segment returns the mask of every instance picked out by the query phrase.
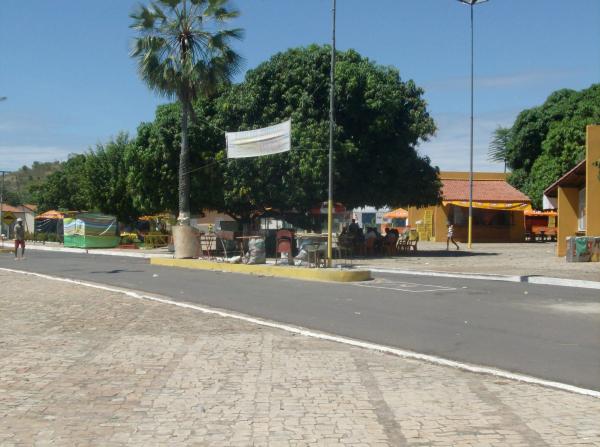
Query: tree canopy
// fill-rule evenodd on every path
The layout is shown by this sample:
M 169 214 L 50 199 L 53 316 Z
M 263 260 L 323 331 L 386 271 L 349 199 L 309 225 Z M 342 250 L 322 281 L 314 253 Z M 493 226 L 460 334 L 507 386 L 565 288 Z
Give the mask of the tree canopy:
M 600 122 L 600 84 L 594 84 L 590 88 L 580 91 L 564 89 L 552 93 L 541 106 L 525 110 L 519 114 L 511 129 L 507 149 L 508 164 L 513 171 L 509 179 L 514 186 L 520 189 L 530 197 L 534 206 L 541 207 L 543 191 L 585 157 L 585 133 L 587 125 Z
M 218 127 L 230 130 L 248 130 L 292 119 L 292 152 L 251 159 L 229 160 L 223 168 L 224 196 L 224 210 L 241 218 L 254 210 L 268 208 L 304 211 L 327 199 L 327 190 L 330 47 L 314 45 L 306 48 L 298 48 L 274 55 L 271 59 L 248 72 L 244 81 L 223 93 L 217 100 L 215 120 Z M 403 82 L 396 68 L 380 66 L 352 50 L 337 53 L 334 155 L 334 199 L 350 207 L 365 205 L 423 205 L 437 202 L 439 198 L 437 175 L 428 158 L 419 156 L 416 149 L 420 141 L 427 140 L 435 131 L 435 125 L 426 108 L 422 90 L 412 81 Z
M 328 127 L 330 49 L 326 46 L 312 46 L 279 53 L 247 74 L 243 82 L 236 85 L 222 85 L 209 97 L 200 97 L 192 104 L 195 118 L 188 127 L 191 186 L 190 204 L 193 214 L 211 208 L 224 212 L 245 221 L 256 212 L 264 211 L 299 216 L 327 199 Z M 435 125 L 426 108 L 422 90 L 412 81 L 402 81 L 396 69 L 378 65 L 352 51 L 339 52 L 336 79 L 336 102 L 334 199 L 350 208 L 365 205 L 428 205 L 439 201 L 438 169 L 431 166 L 429 159 L 418 154 L 417 145 L 435 133 Z M 125 220 L 141 215 L 166 211 L 177 212 L 179 203 L 177 188 L 182 115 L 180 102 L 158 106 L 154 121 L 140 124 L 134 139 L 123 135 L 85 154 L 73 157 L 38 191 L 42 208 L 54 207 L 102 210 Z M 254 129 L 280 122 L 292 118 L 292 152 L 261 157 L 227 160 L 224 132 Z

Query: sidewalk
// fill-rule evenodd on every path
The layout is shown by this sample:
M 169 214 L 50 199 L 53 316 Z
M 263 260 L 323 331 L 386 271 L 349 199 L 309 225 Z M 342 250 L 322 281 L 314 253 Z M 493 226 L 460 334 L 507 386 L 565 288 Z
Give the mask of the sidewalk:
M 405 254 L 391 258 L 356 259 L 354 264 L 374 268 L 446 272 L 472 274 L 481 274 L 531 276 L 541 276 L 577 280 L 600 281 L 600 263 L 567 263 L 564 257 L 555 256 L 556 243 L 490 243 L 473 244 L 473 249 L 467 249 L 466 244 L 460 244 L 460 251 L 453 247 L 447 252 L 445 243 L 425 242 L 419 242 L 417 254 Z
M 117 293 L 0 271 L 0 445 L 82 445 L 333 446 L 600 446 L 600 399 L 457 370 L 302 336 L 161 303 L 139 300 Z

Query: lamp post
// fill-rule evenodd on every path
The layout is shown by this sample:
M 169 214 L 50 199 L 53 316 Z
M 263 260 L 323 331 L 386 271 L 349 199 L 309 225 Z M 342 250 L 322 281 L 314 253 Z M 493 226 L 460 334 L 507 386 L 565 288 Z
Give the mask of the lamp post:
M 473 199 L 473 163 L 474 141 L 474 16 L 473 7 L 478 4 L 485 2 L 489 0 L 457 0 L 464 4 L 469 5 L 470 9 L 471 41 L 471 77 L 470 81 L 471 85 L 471 104 L 470 127 L 470 159 L 469 182 L 469 207 L 468 230 L 468 248 L 472 248 L 472 233 Z
M 336 43 L 336 0 L 332 0 L 332 41 L 331 58 L 330 81 L 330 126 L 328 176 L 328 211 L 327 250 L 327 266 L 332 267 L 332 250 L 333 204 L 333 152 L 334 130 L 334 114 L 335 100 L 334 96 L 335 82 Z

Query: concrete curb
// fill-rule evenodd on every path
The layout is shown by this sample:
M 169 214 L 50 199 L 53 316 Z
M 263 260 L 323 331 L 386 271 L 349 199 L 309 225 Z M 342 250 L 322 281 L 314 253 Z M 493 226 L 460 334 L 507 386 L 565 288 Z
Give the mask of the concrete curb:
M 154 265 L 183 268 L 227 272 L 274 277 L 280 277 L 299 280 L 317 281 L 324 282 L 354 282 L 371 280 L 371 272 L 367 270 L 322 269 L 314 268 L 309 268 L 278 266 L 263 264 L 258 265 L 236 264 L 232 264 L 192 259 L 171 259 L 154 257 L 150 259 L 150 263 Z
M 109 249 L 86 249 L 62 247 L 58 247 L 34 245 L 27 245 L 26 249 L 29 250 L 50 251 L 67 253 L 88 254 L 129 257 L 148 259 L 154 257 L 159 257 L 172 258 L 172 254 L 146 253 L 139 250 L 132 250 L 124 251 L 126 250 L 117 251 Z
M 454 278 L 473 279 L 522 283 L 541 285 L 549 285 L 567 287 L 594 289 L 600 290 L 600 282 L 594 281 L 538 276 L 532 275 L 528 276 L 510 275 L 486 274 L 450 272 L 430 271 L 420 271 L 400 269 L 391 269 L 363 266 L 358 266 L 358 268 L 366 269 L 370 269 L 371 272 L 421 276 Z

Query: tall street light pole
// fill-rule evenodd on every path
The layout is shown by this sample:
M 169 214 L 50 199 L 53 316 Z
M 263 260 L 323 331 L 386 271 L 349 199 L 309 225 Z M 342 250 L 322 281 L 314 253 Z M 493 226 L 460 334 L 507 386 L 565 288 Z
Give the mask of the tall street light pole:
M 334 131 L 334 123 L 335 113 L 334 115 L 335 99 L 334 95 L 335 87 L 335 74 L 336 52 L 336 0 L 332 0 L 332 39 L 331 58 L 330 81 L 330 130 L 329 153 L 328 182 L 328 229 L 327 238 L 328 242 L 327 247 L 327 263 L 328 267 L 332 266 L 332 250 L 333 204 L 333 153 Z
M 472 248 L 472 232 L 473 210 L 473 164 L 474 142 L 474 14 L 473 7 L 477 4 L 483 3 L 489 0 L 457 0 L 460 2 L 470 6 L 471 45 L 471 77 L 470 81 L 471 85 L 471 101 L 470 130 L 470 159 L 469 182 L 469 206 L 468 229 L 468 248 Z

